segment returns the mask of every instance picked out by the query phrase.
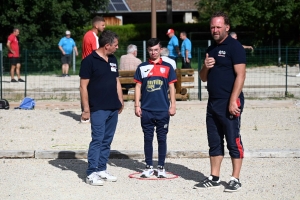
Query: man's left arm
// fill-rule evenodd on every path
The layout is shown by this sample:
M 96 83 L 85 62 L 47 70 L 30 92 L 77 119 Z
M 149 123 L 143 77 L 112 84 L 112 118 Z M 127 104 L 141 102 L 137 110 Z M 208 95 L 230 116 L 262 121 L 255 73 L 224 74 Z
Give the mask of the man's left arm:
M 119 115 L 121 113 L 124 107 L 123 94 L 121 84 L 119 78 L 119 77 L 116 78 L 117 84 L 117 89 L 118 97 L 122 105 L 122 106 L 119 110 Z
M 234 66 L 234 70 L 236 74 L 236 77 L 231 95 L 229 105 L 229 112 L 234 115 L 237 113 L 235 113 L 238 109 L 239 113 L 240 111 L 238 108 L 238 106 L 236 100 L 237 100 L 239 96 L 242 91 L 242 90 L 246 76 L 246 64 L 237 64 L 235 65 Z
M 169 85 L 170 97 L 171 107 L 170 105 L 169 112 L 170 116 L 174 116 L 176 113 L 176 105 L 175 88 L 174 83 L 170 83 Z

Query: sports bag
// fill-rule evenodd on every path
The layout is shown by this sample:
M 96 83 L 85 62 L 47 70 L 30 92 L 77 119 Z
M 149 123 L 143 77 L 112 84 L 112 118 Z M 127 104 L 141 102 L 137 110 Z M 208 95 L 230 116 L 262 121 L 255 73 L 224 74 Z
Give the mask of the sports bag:
M 4 109 L 8 110 L 9 108 L 9 102 L 5 99 L 1 99 L 0 102 L 0 109 Z
M 21 109 L 30 110 L 34 109 L 35 105 L 35 100 L 29 97 L 25 97 L 20 104 L 20 106 L 15 108 L 16 109 Z

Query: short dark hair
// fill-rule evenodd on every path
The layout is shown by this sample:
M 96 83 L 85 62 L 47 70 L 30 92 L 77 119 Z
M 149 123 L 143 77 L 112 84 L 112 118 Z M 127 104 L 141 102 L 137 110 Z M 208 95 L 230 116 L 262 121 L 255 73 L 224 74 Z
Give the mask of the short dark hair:
M 211 21 L 212 19 L 212 18 L 219 17 L 223 17 L 224 21 L 224 22 L 226 25 L 230 25 L 230 21 L 228 16 L 225 12 L 219 11 L 216 12 L 211 16 Z
M 118 35 L 115 33 L 109 30 L 104 30 L 101 34 L 99 38 L 99 47 L 103 47 L 107 44 L 113 45 L 111 44 L 113 44 L 115 39 L 118 39 Z
M 105 22 L 105 19 L 101 16 L 95 16 L 92 20 L 92 25 L 93 25 L 98 22 L 102 22 L 100 21 Z
M 16 27 L 14 27 L 13 30 L 13 32 L 18 31 L 16 30 L 20 30 Z
M 160 40 L 157 38 L 152 38 L 148 40 L 147 43 L 147 48 L 150 47 L 152 47 L 158 44 L 159 44 L 160 47 L 162 47 L 160 43 Z
M 187 33 L 185 31 L 181 31 L 181 33 L 186 36 L 187 36 Z

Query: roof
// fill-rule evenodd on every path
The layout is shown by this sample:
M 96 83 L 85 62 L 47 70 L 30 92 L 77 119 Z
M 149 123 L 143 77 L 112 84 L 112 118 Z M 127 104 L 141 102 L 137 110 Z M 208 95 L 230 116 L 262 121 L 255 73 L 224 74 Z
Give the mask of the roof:
M 138 12 L 151 12 L 151 0 L 139 0 L 137 4 L 137 0 L 111 0 L 109 1 L 109 5 L 108 7 L 109 13 L 119 13 Z M 195 3 L 199 1 L 195 0 L 172 0 L 172 11 L 175 12 L 180 12 L 197 11 L 197 7 L 196 7 Z M 167 0 L 159 0 L 161 1 L 156 1 L 156 11 L 159 12 L 166 12 L 167 6 Z

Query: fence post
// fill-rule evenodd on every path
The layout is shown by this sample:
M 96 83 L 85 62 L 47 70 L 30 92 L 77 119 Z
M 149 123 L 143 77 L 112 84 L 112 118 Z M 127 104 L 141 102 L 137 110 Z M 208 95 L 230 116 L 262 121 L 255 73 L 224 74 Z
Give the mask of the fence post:
M 146 42 L 144 39 L 143 44 L 143 62 L 146 62 Z
M 202 100 L 201 87 L 201 81 L 199 73 L 201 69 L 202 64 L 201 61 L 201 50 L 198 46 L 198 100 L 202 101 L 200 100 Z
M 287 66 L 288 60 L 288 48 L 286 45 L 286 78 L 285 83 L 286 81 L 285 86 L 285 97 L 289 96 L 288 95 L 287 86 L 287 75 L 288 69 L 287 71 L 288 67 L 287 68 L 288 64 Z
M 27 95 L 27 54 L 28 52 L 26 48 L 25 50 L 25 88 L 24 97 L 28 96 Z
M 73 54 L 73 74 L 75 74 L 76 70 L 76 57 L 75 52 L 74 50 L 72 56 Z
M 1 67 L 0 74 L 0 87 L 1 93 L 0 91 L 1 95 L 1 99 L 3 99 L 2 96 L 2 77 L 3 69 L 2 54 L 2 43 L 0 43 L 0 69 Z
M 281 41 L 282 40 L 278 39 L 278 67 L 280 67 L 281 63 Z

